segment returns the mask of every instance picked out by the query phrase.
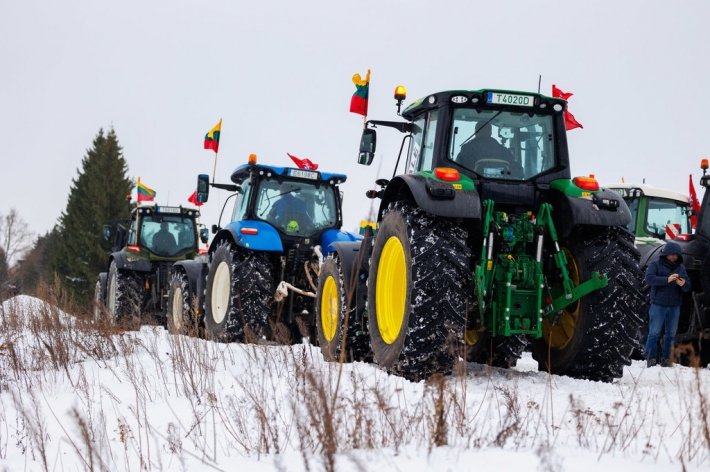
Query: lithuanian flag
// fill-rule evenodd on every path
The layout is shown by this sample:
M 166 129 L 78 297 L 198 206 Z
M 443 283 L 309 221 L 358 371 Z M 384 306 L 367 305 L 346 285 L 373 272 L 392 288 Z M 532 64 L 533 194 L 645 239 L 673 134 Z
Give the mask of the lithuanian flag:
M 354 74 L 352 80 L 356 87 L 356 90 L 351 99 L 350 108 L 350 112 L 356 113 L 367 117 L 369 92 L 370 70 L 368 69 L 366 77 L 363 81 L 359 73 Z
M 142 183 L 139 176 L 137 183 L 137 202 L 146 201 L 153 201 L 156 195 L 156 191 L 148 187 Z
M 212 149 L 217 153 L 218 151 L 222 120 L 221 118 L 217 124 L 205 135 L 204 144 L 204 149 Z

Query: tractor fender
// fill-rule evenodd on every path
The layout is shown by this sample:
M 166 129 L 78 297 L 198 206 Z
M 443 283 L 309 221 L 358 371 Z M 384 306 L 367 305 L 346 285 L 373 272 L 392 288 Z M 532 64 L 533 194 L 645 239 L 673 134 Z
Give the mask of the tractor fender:
M 253 220 L 239 220 L 230 223 L 216 234 L 210 248 L 210 254 L 222 241 L 227 240 L 236 245 L 249 250 L 260 251 L 283 252 L 283 244 L 279 232 L 271 225 L 263 221 Z
M 453 218 L 480 219 L 482 210 L 479 194 L 475 189 L 469 190 L 455 190 L 452 198 L 433 197 L 432 193 L 438 189 L 453 189 L 453 185 L 416 175 L 401 175 L 392 179 L 384 190 L 380 207 L 378 220 L 381 220 L 383 211 L 387 208 L 392 201 L 405 200 L 413 201 L 418 207 L 431 214 L 444 217 Z
M 361 249 L 363 240 L 357 241 L 339 241 L 333 242 L 330 246 L 331 249 L 330 253 L 336 253 L 340 262 L 343 278 L 343 283 L 344 287 L 351 287 L 353 276 L 358 273 L 362 262 Z
M 618 226 L 625 227 L 631 222 L 631 213 L 626 203 L 620 195 L 612 190 L 602 189 L 591 196 L 579 197 L 567 195 L 562 192 L 552 189 L 551 194 L 551 200 L 556 228 L 561 238 L 567 237 L 575 226 L 581 225 L 602 226 Z M 616 201 L 618 206 L 614 209 L 599 205 L 594 202 L 603 200 Z
M 321 246 L 324 256 L 335 251 L 334 244 L 339 242 L 350 243 L 363 240 L 363 237 L 357 234 L 352 233 L 340 230 L 329 229 L 323 232 L 321 239 Z
M 208 269 L 208 265 L 206 262 L 194 260 L 184 260 L 175 263 L 172 268 L 172 274 L 179 271 L 187 275 L 190 292 L 194 294 L 198 294 L 202 297 L 206 284 L 206 280 Z
M 120 251 L 112 254 L 109 260 L 109 268 L 112 261 L 116 263 L 117 268 L 123 270 L 127 270 L 139 272 L 151 272 L 153 267 L 150 261 L 146 259 L 131 259 L 126 253 L 126 251 Z

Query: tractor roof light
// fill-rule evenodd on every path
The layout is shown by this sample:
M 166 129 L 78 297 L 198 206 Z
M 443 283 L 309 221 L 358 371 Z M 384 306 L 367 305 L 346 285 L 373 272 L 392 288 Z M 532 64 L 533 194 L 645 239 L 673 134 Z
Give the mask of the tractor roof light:
M 397 114 L 400 115 L 401 111 L 401 105 L 403 100 L 406 99 L 406 87 L 401 85 L 400 85 L 395 88 L 394 97 L 396 101 L 397 107 Z
M 709 168 L 708 159 L 706 158 L 702 159 L 701 160 L 700 166 L 703 171 L 705 171 Z
M 460 180 L 460 175 L 458 170 L 453 168 L 447 167 L 438 167 L 434 169 L 434 174 L 438 179 L 450 182 L 455 182 Z
M 395 88 L 394 97 L 397 101 L 402 101 L 406 99 L 406 87 L 402 85 L 399 85 Z
M 248 159 L 248 164 L 253 165 L 255 165 L 257 162 L 257 158 L 256 154 L 252 153 L 250 153 Z
M 593 191 L 598 191 L 600 188 L 599 183 L 593 174 L 588 177 L 576 177 L 572 180 L 576 186 L 584 190 Z

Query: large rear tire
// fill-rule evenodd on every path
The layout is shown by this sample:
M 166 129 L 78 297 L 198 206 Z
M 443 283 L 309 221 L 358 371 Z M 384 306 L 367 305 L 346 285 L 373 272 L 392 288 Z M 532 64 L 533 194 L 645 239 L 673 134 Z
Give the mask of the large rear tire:
M 631 364 L 630 355 L 637 342 L 636 337 L 641 320 L 639 314 L 643 301 L 640 290 L 642 275 L 638 266 L 639 254 L 633 243 L 633 236 L 621 227 L 584 227 L 574 231 L 563 247 L 568 260 L 568 271 L 575 284 L 588 279 L 594 270 L 608 277 L 608 285 L 603 289 L 593 292 L 565 309 L 555 325 L 549 320 L 543 320 L 543 337 L 534 342 L 533 357 L 538 361 L 539 369 L 573 377 L 608 382 L 623 375 L 623 366 Z
M 258 343 L 271 339 L 271 303 L 273 299 L 274 287 L 272 272 L 272 265 L 265 253 L 246 250 L 242 248 L 234 248 L 225 241 L 213 252 L 206 284 L 205 309 L 205 323 L 207 334 L 210 339 L 227 342 L 234 341 L 241 341 Z
M 107 291 L 106 302 L 108 311 L 112 322 L 130 322 L 136 320 L 140 321 L 141 317 L 141 310 L 143 291 L 139 278 L 130 272 L 120 270 L 114 260 L 110 266 L 107 283 Z
M 341 351 L 345 350 L 343 358 L 345 362 L 361 361 L 367 359 L 370 352 L 369 339 L 364 324 L 364 309 L 358 310 L 355 287 L 346 287 L 344 281 L 343 268 L 337 255 L 331 255 L 322 263 L 320 271 L 315 308 L 318 340 L 322 354 L 327 361 L 338 361 L 341 356 Z M 343 347 L 343 338 L 345 343 Z
M 467 232 L 453 220 L 435 217 L 405 202 L 396 202 L 387 209 L 374 240 L 368 283 L 368 297 L 367 304 L 369 331 L 374 360 L 388 370 L 412 380 L 419 380 L 437 372 L 450 374 L 457 359 L 465 357 L 463 338 L 466 321 L 466 303 L 471 287 L 470 249 L 466 245 Z

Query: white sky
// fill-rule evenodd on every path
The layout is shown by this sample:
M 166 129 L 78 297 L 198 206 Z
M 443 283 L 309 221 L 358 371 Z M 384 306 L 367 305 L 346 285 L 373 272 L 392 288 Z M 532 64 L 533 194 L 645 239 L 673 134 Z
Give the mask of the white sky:
M 410 101 L 432 92 L 450 89 L 504 88 L 535 91 L 541 73 L 543 93 L 549 94 L 552 82 L 573 94 L 569 108 L 586 128 L 570 132 L 569 143 L 573 175 L 593 173 L 603 182 L 639 181 L 687 193 L 688 174 L 699 177 L 699 159 L 708 155 L 710 30 L 710 1 L 631 0 L 590 2 L 539 0 L 457 1 L 389 0 L 273 2 L 201 1 L 20 1 L 1 0 L 0 5 L 0 160 L 6 178 L 0 188 L 0 212 L 6 213 L 14 206 L 37 234 L 50 230 L 65 207 L 70 185 L 99 128 L 115 128 L 132 176 L 139 177 L 158 192 L 159 203 L 183 204 L 194 188 L 197 173 L 212 173 L 213 153 L 202 149 L 204 134 L 223 117 L 217 180 L 222 181 L 254 151 L 265 164 L 290 165 L 286 152 L 312 159 L 323 170 L 349 174 L 344 190 L 346 229 L 354 228 L 370 206 L 363 192 L 372 186 L 381 159 L 383 176 L 391 175 L 399 145 L 399 132 L 381 129 L 376 161 L 369 169 L 355 164 L 362 119 L 348 112 L 353 73 L 372 69 L 369 119 L 396 119 L 392 90 L 400 83 L 408 87 Z M 204 223 L 215 223 L 220 207 L 217 193 L 203 209 Z

